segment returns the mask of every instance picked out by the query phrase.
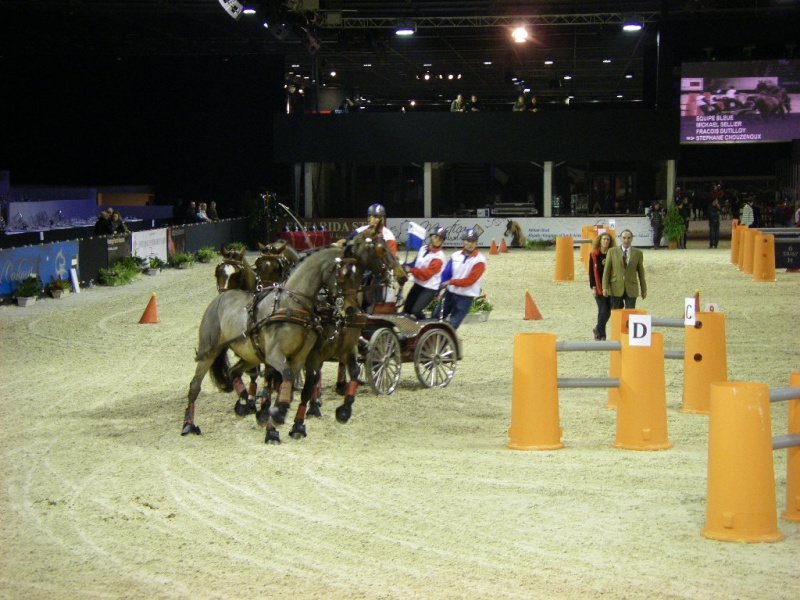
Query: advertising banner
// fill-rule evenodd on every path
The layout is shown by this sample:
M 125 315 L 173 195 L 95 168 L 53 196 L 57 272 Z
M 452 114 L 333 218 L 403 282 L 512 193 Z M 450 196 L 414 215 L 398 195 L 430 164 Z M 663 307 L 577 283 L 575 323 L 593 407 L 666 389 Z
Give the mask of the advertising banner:
M 78 256 L 78 241 L 71 241 L 35 246 L 7 249 L 0 251 L 0 295 L 13 294 L 16 282 L 30 275 L 38 275 L 45 284 L 55 279 L 68 279 L 72 260 Z
M 133 255 L 142 258 L 156 257 L 165 262 L 167 261 L 167 231 L 165 228 L 136 232 L 132 233 L 132 251 Z
M 126 234 L 122 235 L 117 235 L 106 237 L 107 246 L 108 264 L 109 266 L 121 259 L 131 256 L 130 238 L 131 234 Z

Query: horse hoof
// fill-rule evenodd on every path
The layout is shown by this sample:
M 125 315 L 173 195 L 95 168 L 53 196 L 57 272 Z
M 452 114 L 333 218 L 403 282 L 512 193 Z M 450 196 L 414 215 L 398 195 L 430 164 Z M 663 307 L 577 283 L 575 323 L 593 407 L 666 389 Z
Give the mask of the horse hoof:
M 250 406 L 246 403 L 241 401 L 237 401 L 234 407 L 234 411 L 237 417 L 243 418 L 251 414 L 251 410 Z
M 294 439 L 297 440 L 307 437 L 306 429 L 304 423 L 295 423 L 289 435 Z
M 335 412 L 336 414 L 336 418 L 337 422 L 342 423 L 347 423 L 351 416 L 351 411 L 349 407 L 343 405 L 337 408 Z
M 278 407 L 274 407 L 269 409 L 269 414 L 273 421 L 277 425 L 281 425 L 285 423 L 286 415 L 288 410 Z
M 190 434 L 201 435 L 201 429 L 197 425 L 190 423 L 184 423 L 184 425 L 181 434 L 183 436 Z
M 258 425 L 262 426 L 266 426 L 270 420 L 270 416 L 269 409 L 263 409 L 256 412 L 256 418 Z
M 279 432 L 274 429 L 268 429 L 266 435 L 265 439 L 265 443 L 270 444 L 281 444 L 280 436 Z
M 322 416 L 320 408 L 321 404 L 316 401 L 312 401 L 305 416 L 310 416 L 317 417 L 321 418 Z

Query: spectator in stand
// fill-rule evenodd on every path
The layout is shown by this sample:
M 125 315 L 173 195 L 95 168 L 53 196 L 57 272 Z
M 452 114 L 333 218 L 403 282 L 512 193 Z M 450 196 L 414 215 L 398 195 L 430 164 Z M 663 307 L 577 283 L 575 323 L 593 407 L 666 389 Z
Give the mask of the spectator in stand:
M 798 201 L 796 210 L 794 214 L 794 224 L 796 227 L 800 227 L 800 201 Z
M 211 201 L 206 212 L 208 218 L 212 221 L 219 221 L 220 219 L 216 207 L 216 201 Z
M 469 102 L 466 106 L 466 112 L 478 112 L 481 110 L 478 98 L 475 94 L 472 94 Z
M 210 220 L 206 213 L 206 203 L 200 203 L 197 210 L 196 214 L 197 214 L 198 221 L 206 222 L 210 221 Z
M 533 95 L 530 100 L 530 104 L 529 109 L 530 112 L 538 112 L 539 108 L 538 109 L 537 98 Z
M 418 252 L 413 267 L 404 266 L 405 272 L 409 275 L 413 285 L 406 298 L 403 313 L 412 315 L 419 320 L 425 318 L 424 310 L 438 293 L 440 288 L 441 274 L 444 267 L 445 259 L 443 244 L 448 234 L 444 227 L 436 226 L 430 237 L 430 244 L 423 246 Z
M 528 110 L 527 102 L 524 95 L 520 94 L 515 102 L 512 107 L 512 112 L 524 112 Z
M 193 223 L 200 222 L 197 212 L 196 202 L 190 201 L 187 207 L 184 217 L 184 223 Z
M 122 218 L 121 214 L 117 211 L 113 210 L 111 213 L 110 221 L 113 234 L 123 234 L 130 233 Z
M 111 217 L 112 209 L 102 210 L 98 215 L 98 218 L 94 226 L 94 235 L 108 235 L 113 233 L 113 226 L 111 222 Z
M 462 94 L 458 94 L 455 100 L 451 104 L 450 108 L 450 112 L 465 112 L 466 108 L 463 95 Z

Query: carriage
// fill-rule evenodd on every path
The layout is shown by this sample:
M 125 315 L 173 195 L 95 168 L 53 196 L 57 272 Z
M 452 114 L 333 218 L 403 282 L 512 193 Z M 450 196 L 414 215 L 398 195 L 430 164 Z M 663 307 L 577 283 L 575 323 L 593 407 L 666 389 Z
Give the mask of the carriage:
M 366 378 L 372 390 L 379 395 L 389 395 L 398 387 L 403 363 L 413 362 L 418 382 L 428 388 L 443 388 L 449 384 L 454 375 L 457 363 L 461 358 L 461 347 L 455 331 L 449 323 L 435 319 L 417 320 L 405 314 L 380 313 L 368 315 L 366 324 L 362 330 L 362 338 L 369 342 L 361 345 L 359 354 L 363 364 L 362 377 Z

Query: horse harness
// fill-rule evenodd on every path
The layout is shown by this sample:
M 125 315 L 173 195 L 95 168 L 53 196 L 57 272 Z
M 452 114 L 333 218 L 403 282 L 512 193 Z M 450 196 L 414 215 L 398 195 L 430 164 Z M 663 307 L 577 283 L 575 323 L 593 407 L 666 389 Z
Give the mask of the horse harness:
M 338 336 L 342 328 L 363 327 L 366 322 L 366 316 L 361 310 L 346 311 L 345 298 L 357 296 L 358 289 L 343 289 L 349 269 L 353 269 L 356 261 L 351 258 L 337 258 L 324 280 L 335 274 L 332 285 L 324 284 L 315 298 L 288 288 L 281 284 L 273 284 L 256 293 L 247 307 L 248 315 L 248 327 L 244 335 L 249 337 L 252 345 L 261 362 L 265 362 L 264 354 L 258 343 L 258 332 L 264 327 L 278 323 L 290 323 L 304 327 L 307 336 L 313 329 L 321 339 L 324 335 L 323 325 L 334 323 L 334 333 L 325 341 L 331 341 Z M 259 304 L 267 298 L 272 293 L 272 308 L 267 316 L 259 319 L 257 315 Z M 300 307 L 283 307 L 279 305 L 281 299 L 286 296 Z

